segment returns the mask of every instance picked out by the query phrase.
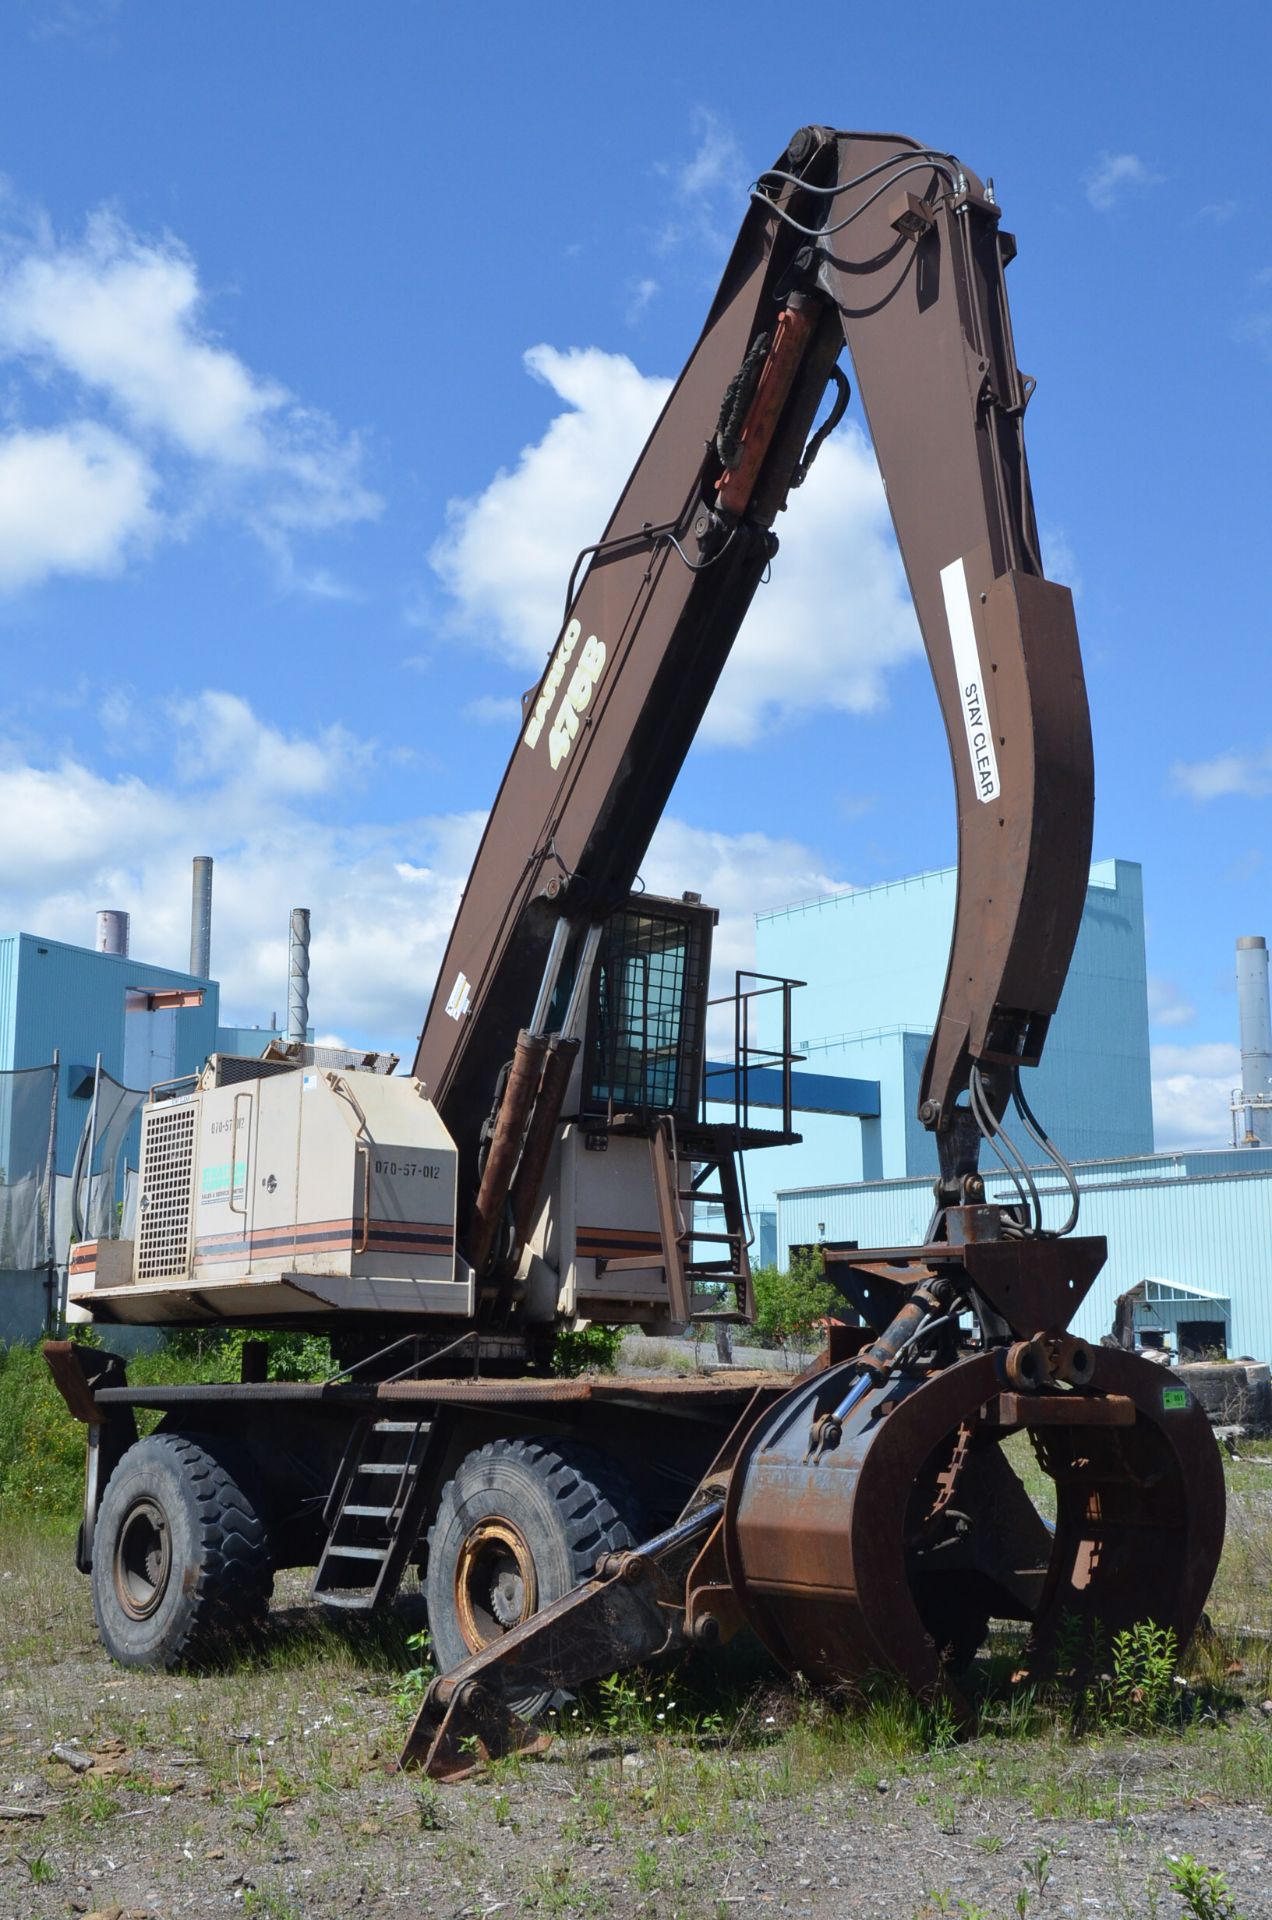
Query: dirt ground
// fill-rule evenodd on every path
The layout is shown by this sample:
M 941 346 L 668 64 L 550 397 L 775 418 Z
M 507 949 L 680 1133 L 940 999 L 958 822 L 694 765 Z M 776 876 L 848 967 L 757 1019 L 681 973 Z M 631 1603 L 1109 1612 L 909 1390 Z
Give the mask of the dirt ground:
M 153 1675 L 113 1668 L 96 1641 L 88 1584 L 72 1570 L 72 1534 L 0 1517 L 0 1920 L 87 1914 L 144 1920 L 241 1913 L 291 1920 L 384 1916 L 649 1915 L 674 1920 L 774 1913 L 838 1920 L 1061 1920 L 1100 1916 L 1272 1920 L 1272 1448 L 1227 1466 L 1230 1527 L 1210 1609 L 1215 1631 L 1161 1679 L 1162 1710 L 1150 1732 L 1131 1733 L 1106 1706 L 1077 1719 L 1062 1704 L 1018 1699 L 1006 1683 L 1011 1649 L 989 1665 L 979 1736 L 961 1743 L 897 1693 L 875 1692 L 843 1711 L 800 1693 L 745 1646 L 657 1676 L 604 1681 L 564 1712 L 547 1758 L 506 1761 L 444 1788 L 396 1770 L 395 1758 L 423 1685 L 419 1596 L 406 1596 L 386 1623 L 333 1623 L 307 1602 L 304 1575 L 281 1578 L 267 1636 L 218 1673 Z

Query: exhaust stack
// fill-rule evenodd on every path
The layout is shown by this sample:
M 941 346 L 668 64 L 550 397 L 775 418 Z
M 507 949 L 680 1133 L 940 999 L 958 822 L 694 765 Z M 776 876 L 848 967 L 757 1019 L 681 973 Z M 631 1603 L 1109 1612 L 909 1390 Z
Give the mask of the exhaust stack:
M 1236 944 L 1238 1007 L 1241 1056 L 1241 1091 L 1232 1104 L 1243 1119 L 1236 1131 L 1239 1145 L 1272 1146 L 1272 1014 L 1269 999 L 1269 969 L 1267 943 L 1263 936 L 1239 937 Z
M 292 908 L 290 918 L 287 1040 L 289 1047 L 303 1048 L 306 1043 L 308 1026 L 310 911 L 306 908 Z
M 96 917 L 95 951 L 127 958 L 129 950 L 129 936 L 130 918 L 128 912 L 117 910 L 99 910 Z
M 190 953 L 190 973 L 197 978 L 210 978 L 210 951 L 213 860 L 211 856 L 196 856 L 193 861 Z

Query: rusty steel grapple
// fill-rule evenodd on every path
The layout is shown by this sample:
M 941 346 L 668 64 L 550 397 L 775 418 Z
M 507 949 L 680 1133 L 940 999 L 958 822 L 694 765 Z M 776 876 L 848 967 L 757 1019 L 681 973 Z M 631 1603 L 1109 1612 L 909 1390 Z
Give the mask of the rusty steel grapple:
M 784 1670 L 831 1690 L 875 1674 L 893 1674 L 921 1696 L 943 1695 L 961 1717 L 965 1673 L 995 1619 L 1025 1623 L 1024 1674 L 1046 1675 L 1059 1652 L 1108 1643 L 1118 1630 L 1151 1619 L 1185 1645 L 1198 1621 L 1223 1544 L 1225 1482 L 1205 1413 L 1169 1371 L 1121 1349 L 1091 1346 L 1059 1329 L 1103 1265 L 1106 1243 L 1096 1238 L 1028 1242 L 1009 1236 L 868 1253 L 830 1251 L 828 1270 L 845 1269 L 884 1326 L 834 1327 L 825 1355 L 784 1394 L 757 1395 L 674 1526 L 638 1548 L 603 1560 L 590 1581 L 432 1683 L 402 1755 L 442 1778 L 537 1736 L 516 1705 L 689 1646 L 713 1646 L 748 1625 Z M 1055 1523 L 1048 1525 L 1029 1497 L 1003 1443 L 1024 1434 L 1055 1490 Z

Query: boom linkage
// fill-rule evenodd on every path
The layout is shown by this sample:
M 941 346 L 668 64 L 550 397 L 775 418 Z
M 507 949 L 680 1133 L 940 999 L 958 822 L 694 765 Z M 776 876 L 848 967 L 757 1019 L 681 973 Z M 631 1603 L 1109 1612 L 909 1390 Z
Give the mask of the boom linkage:
M 901 137 L 800 129 L 773 170 L 761 176 L 703 332 L 576 587 L 518 738 L 468 881 L 414 1063 L 460 1149 L 460 1245 L 484 1231 L 469 1209 L 478 1188 L 478 1142 L 502 1065 L 511 1058 L 562 917 L 569 923 L 565 975 L 576 969 L 584 935 L 626 896 L 756 588 L 777 547 L 770 528 L 805 469 L 805 449 L 844 343 L 851 355 L 946 726 L 957 796 L 959 879 L 950 963 L 921 1089 L 921 1121 L 938 1136 L 948 1204 L 970 1197 L 981 1133 L 1001 1117 L 1020 1067 L 1037 1064 L 1064 980 L 1083 908 L 1090 855 L 1093 785 L 1089 716 L 1069 592 L 1043 579 L 1022 431 L 1031 384 L 1016 367 L 1003 273 L 1015 250 L 991 190 L 956 160 Z M 976 1122 L 959 1103 L 975 1073 Z

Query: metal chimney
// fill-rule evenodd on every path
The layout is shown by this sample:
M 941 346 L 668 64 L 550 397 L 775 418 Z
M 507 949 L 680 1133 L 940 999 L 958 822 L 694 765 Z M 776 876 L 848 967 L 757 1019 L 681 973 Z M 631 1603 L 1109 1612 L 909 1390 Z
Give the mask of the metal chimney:
M 1240 1131 L 1242 1145 L 1272 1146 L 1272 1015 L 1270 1011 L 1268 953 L 1264 936 L 1239 937 L 1236 943 L 1237 986 L 1242 1078 L 1240 1104 L 1244 1124 Z
M 99 910 L 96 917 L 95 951 L 126 957 L 129 951 L 129 913 L 117 910 Z
M 307 1040 L 308 1018 L 310 926 L 310 911 L 305 908 L 292 908 L 290 918 L 290 929 L 287 1038 L 290 1046 L 303 1047 Z
M 195 977 L 205 979 L 210 977 L 210 951 L 213 860 L 211 856 L 196 856 L 193 861 L 190 954 L 190 973 Z

